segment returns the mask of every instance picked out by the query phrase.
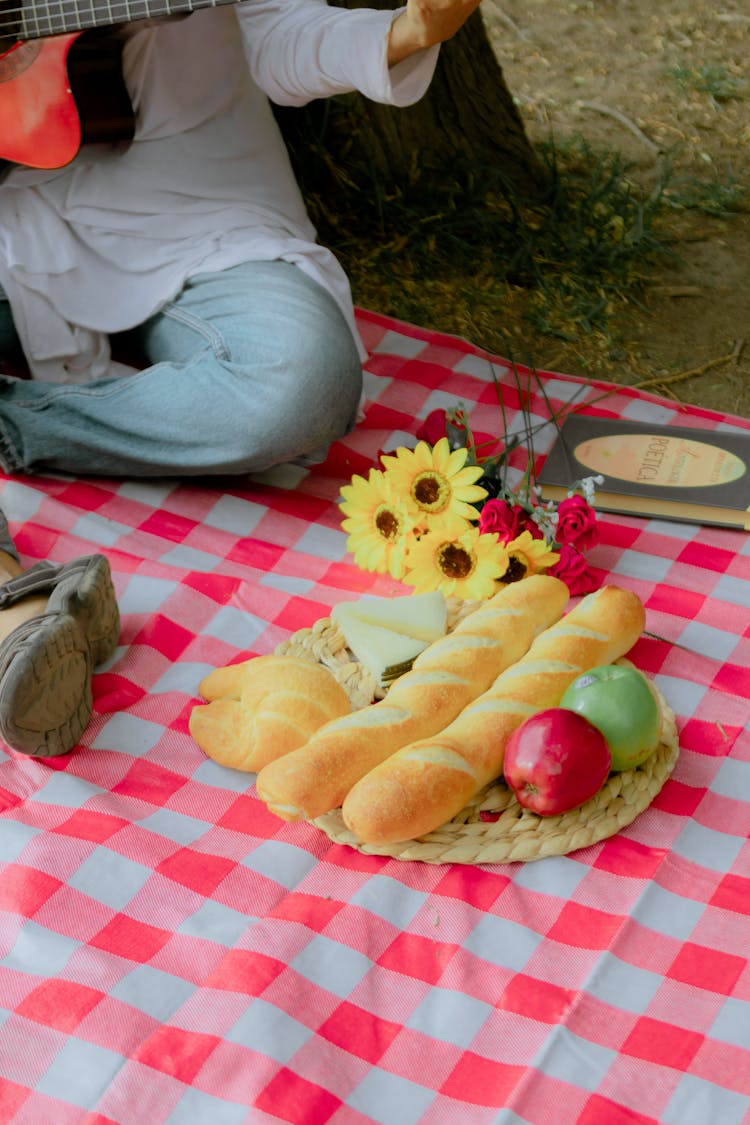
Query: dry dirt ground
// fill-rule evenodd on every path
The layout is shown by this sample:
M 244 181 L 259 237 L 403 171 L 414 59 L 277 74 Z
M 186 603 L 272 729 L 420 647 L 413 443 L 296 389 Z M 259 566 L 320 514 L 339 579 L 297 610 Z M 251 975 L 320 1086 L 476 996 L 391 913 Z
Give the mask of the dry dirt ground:
M 674 211 L 675 260 L 662 264 L 645 293 L 644 308 L 626 308 L 618 325 L 622 347 L 607 357 L 562 352 L 550 341 L 548 354 L 536 356 L 538 364 L 577 374 L 599 374 L 627 384 L 661 378 L 651 389 L 693 403 L 750 417 L 750 5 L 744 0 L 580 0 L 483 0 L 482 15 L 500 64 L 533 141 L 582 137 L 594 148 L 620 152 L 627 158 L 632 178 L 648 186 L 657 182 L 668 161 L 672 168 L 669 192 L 703 202 Z

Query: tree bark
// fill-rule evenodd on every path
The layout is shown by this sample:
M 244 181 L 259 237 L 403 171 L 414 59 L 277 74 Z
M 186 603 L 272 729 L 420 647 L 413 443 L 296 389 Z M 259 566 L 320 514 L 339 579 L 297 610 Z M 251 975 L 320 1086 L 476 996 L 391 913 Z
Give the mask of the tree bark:
M 384 190 L 412 181 L 421 171 L 485 165 L 500 170 L 514 187 L 527 195 L 539 195 L 545 178 L 542 165 L 526 135 L 524 126 L 486 33 L 481 14 L 477 10 L 453 39 L 442 45 L 434 79 L 426 95 L 415 106 L 399 108 L 374 103 L 355 93 L 298 109 L 277 109 L 277 115 L 304 191 L 317 195 L 345 185 L 360 187 L 358 169 L 377 180 Z M 394 8 L 392 0 L 334 0 L 340 6 Z

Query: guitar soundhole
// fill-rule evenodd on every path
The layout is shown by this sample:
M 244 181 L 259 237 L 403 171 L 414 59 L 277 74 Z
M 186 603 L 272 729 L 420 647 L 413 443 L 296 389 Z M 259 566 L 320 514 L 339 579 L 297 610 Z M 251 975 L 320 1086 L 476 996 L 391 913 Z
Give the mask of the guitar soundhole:
M 11 52 L 13 48 L 22 37 L 23 18 L 23 7 L 18 0 L 0 0 L 0 63 L 4 70 L 6 61 L 3 57 L 6 53 Z M 0 76 L 0 81 L 4 80 L 3 76 Z
M 68 66 L 71 82 L 81 119 L 83 143 L 131 141 L 134 133 L 134 119 L 132 107 L 122 75 L 122 57 L 123 41 L 115 32 L 105 29 L 89 31 L 76 40 L 70 51 Z
M 0 84 L 15 79 L 32 65 L 42 49 L 42 40 L 36 40 L 20 43 L 16 40 L 9 38 L 0 39 Z

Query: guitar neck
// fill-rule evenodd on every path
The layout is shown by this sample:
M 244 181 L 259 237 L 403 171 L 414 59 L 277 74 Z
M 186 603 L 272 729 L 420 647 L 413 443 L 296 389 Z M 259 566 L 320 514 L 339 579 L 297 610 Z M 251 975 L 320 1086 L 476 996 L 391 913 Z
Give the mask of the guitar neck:
M 233 0 L 46 0 L 38 3 L 33 0 L 0 0 L 0 39 L 19 39 L 23 41 L 130 23 L 135 21 L 189 13 L 195 10 L 236 2 Z

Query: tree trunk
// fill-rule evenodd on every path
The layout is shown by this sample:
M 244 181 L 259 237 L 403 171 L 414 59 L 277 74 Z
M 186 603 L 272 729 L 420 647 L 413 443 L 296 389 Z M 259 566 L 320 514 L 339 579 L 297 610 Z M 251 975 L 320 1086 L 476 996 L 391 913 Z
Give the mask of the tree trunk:
M 399 108 L 372 103 L 357 93 L 313 103 L 303 109 L 277 109 L 277 115 L 304 191 L 319 197 L 333 187 L 361 187 L 360 168 L 387 192 L 389 187 L 410 182 L 421 171 L 485 165 L 500 170 L 521 193 L 538 195 L 545 179 L 541 164 L 527 137 L 522 122 L 488 38 L 478 10 L 452 40 L 442 45 L 435 75 L 427 93 L 415 106 Z M 397 5 L 386 0 L 340 0 L 339 6 L 391 8 Z

